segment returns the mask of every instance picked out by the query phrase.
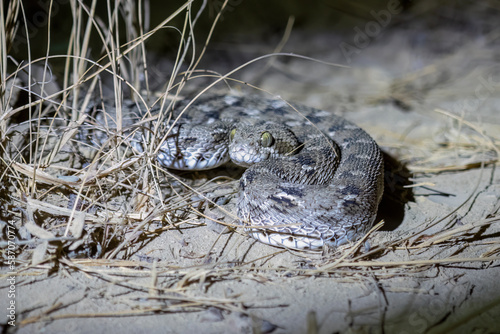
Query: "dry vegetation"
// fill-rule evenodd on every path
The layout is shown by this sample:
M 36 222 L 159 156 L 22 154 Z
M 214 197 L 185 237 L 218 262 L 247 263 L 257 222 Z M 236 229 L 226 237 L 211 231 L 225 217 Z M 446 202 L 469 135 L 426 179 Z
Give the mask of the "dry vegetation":
M 127 137 L 122 135 L 121 108 L 125 97 L 147 108 L 158 105 L 165 112 L 174 99 L 187 95 L 184 89 L 202 91 L 220 81 L 237 82 L 232 76 L 239 68 L 225 75 L 204 71 L 198 66 L 206 50 L 195 46 L 210 46 L 210 36 L 201 42 L 193 33 L 197 18 L 206 8 L 193 8 L 192 2 L 186 2 L 156 27 L 148 27 L 134 0 L 122 1 L 118 7 L 110 6 L 107 17 L 95 16 L 95 0 L 84 6 L 75 0 L 70 1 L 74 25 L 68 35 L 67 54 L 49 55 L 50 39 L 49 34 L 46 57 L 31 59 L 29 40 L 25 59 L 14 59 L 8 55 L 17 34 L 28 27 L 16 24 L 24 14 L 23 2 L 15 0 L 0 8 L 0 133 L 0 218 L 2 255 L 5 260 L 14 252 L 16 260 L 14 272 L 19 283 L 55 277 L 71 279 L 78 272 L 101 282 L 98 289 L 106 291 L 106 285 L 118 286 L 121 303 L 130 307 L 99 312 L 83 313 L 59 312 L 69 305 L 63 303 L 52 305 L 19 319 L 18 326 L 63 318 L 116 317 L 212 310 L 232 311 L 250 315 L 252 307 L 237 295 L 213 297 L 193 293 L 216 282 L 250 280 L 260 284 L 284 278 L 327 277 L 356 281 L 374 277 L 378 280 L 416 275 L 439 265 L 479 263 L 490 265 L 500 259 L 499 238 L 483 240 L 481 232 L 499 220 L 499 204 L 481 219 L 457 225 L 459 210 L 475 201 L 481 177 L 460 205 L 454 209 L 386 240 L 375 238 L 379 224 L 360 242 L 328 254 L 305 254 L 268 247 L 264 256 L 234 256 L 243 241 L 250 243 L 239 229 L 212 239 L 214 243 L 198 246 L 204 252 L 169 250 L 177 255 L 167 259 L 137 255 L 155 239 L 170 233 L 201 229 L 212 216 L 206 213 L 205 207 L 218 202 L 214 190 L 227 185 L 227 194 L 234 193 L 234 182 L 228 177 L 206 174 L 177 174 L 162 168 L 152 158 L 158 148 L 153 145 L 144 153 L 135 152 L 126 145 Z M 385 136 L 386 147 L 398 150 L 416 179 L 412 187 L 433 185 L 418 178 L 447 171 L 482 170 L 498 163 L 500 139 L 485 132 L 481 125 L 444 110 L 435 110 L 454 124 L 443 141 L 405 142 L 400 147 Z M 173 29 L 178 35 L 178 54 L 163 87 L 150 88 L 149 83 L 147 40 L 161 29 Z M 94 124 L 93 118 L 85 112 L 87 106 L 103 99 L 115 105 L 118 113 L 116 125 L 107 129 L 111 139 L 101 147 L 92 147 L 78 134 Z M 399 96 L 419 75 L 414 73 L 396 86 Z M 100 49 L 101 59 L 91 59 L 90 39 L 99 41 Z M 189 86 L 192 80 L 201 76 L 212 80 L 208 86 Z M 63 63 L 62 76 L 56 78 L 51 68 L 53 62 Z M 312 312 L 307 325 L 311 333 L 315 332 L 317 322 Z M 292 261 L 273 261 L 284 253 L 290 254 Z M 221 223 L 231 226 L 232 214 L 223 207 L 229 217 Z M 182 26 L 171 26 L 173 18 L 182 18 Z M 371 247 L 367 252 L 363 246 L 366 239 L 370 239 Z M 4 261 L 3 276 L 7 277 L 9 269 Z M 215 28 L 219 19 L 217 15 L 212 22 Z M 273 59 L 273 54 L 262 57 Z

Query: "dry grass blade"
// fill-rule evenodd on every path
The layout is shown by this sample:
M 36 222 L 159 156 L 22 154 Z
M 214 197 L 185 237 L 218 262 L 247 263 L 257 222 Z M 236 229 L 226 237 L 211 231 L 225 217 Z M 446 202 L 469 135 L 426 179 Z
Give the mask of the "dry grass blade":
M 483 164 L 488 165 L 497 163 L 500 155 L 500 151 L 497 138 L 488 134 L 479 125 L 467 120 L 462 116 L 455 115 L 451 112 L 440 109 L 435 109 L 435 112 L 445 116 L 453 120 L 457 123 L 453 129 L 449 130 L 448 135 L 454 140 L 448 139 L 437 143 L 429 141 L 416 144 L 421 146 L 421 151 L 428 152 L 426 157 L 421 159 L 411 158 L 415 163 L 408 166 L 409 169 L 417 173 L 437 173 L 451 171 L 462 171 L 480 168 Z M 457 156 L 469 157 L 466 159 L 457 159 Z M 495 130 L 496 126 L 491 125 Z M 456 163 L 450 162 L 456 161 Z
M 428 247 L 434 244 L 442 243 L 446 241 L 457 237 L 462 235 L 467 232 L 480 227 L 484 227 L 489 225 L 500 220 L 500 217 L 492 217 L 494 218 L 485 219 L 478 221 L 469 223 L 449 229 L 435 235 L 418 245 L 413 248 L 421 248 Z
M 318 272 L 324 271 L 328 271 L 334 269 L 334 268 L 342 266 L 343 261 L 347 258 L 354 254 L 358 249 L 366 240 L 372 233 L 378 230 L 384 225 L 384 221 L 381 221 L 370 229 L 360 240 L 356 242 L 354 246 L 348 251 L 345 252 L 341 257 L 334 261 L 334 263 L 325 265 L 318 268 Z
M 348 81 L 361 72 L 363 80 L 373 80 L 367 70 L 326 61 L 285 51 L 304 36 L 292 34 L 294 19 L 290 18 L 275 46 L 250 59 L 246 53 L 237 66 L 215 70 L 201 68 L 214 45 L 218 53 L 224 46 L 215 37 L 224 15 L 236 9 L 236 1 L 186 1 L 154 23 L 149 1 L 68 1 L 68 29 L 64 43 L 55 45 L 56 8 L 67 4 L 48 1 L 42 44 L 34 45 L 35 39 L 27 39 L 26 52 L 17 57 L 8 53 L 16 39 L 30 33 L 27 3 L 17 0 L 0 5 L 0 248 L 5 259 L 12 250 L 17 262 L 13 270 L 4 266 L 0 278 L 15 277 L 21 315 L 17 324 L 28 331 L 43 327 L 47 332 L 71 319 L 100 318 L 141 323 L 145 316 L 186 321 L 200 326 L 231 324 L 231 332 L 289 330 L 285 325 L 260 327 L 260 316 L 269 322 L 296 311 L 303 318 L 293 320 L 311 333 L 326 332 L 329 321 L 339 315 L 349 320 L 341 330 L 363 330 L 377 318 L 386 332 L 395 308 L 408 305 L 406 297 L 441 299 L 448 286 L 461 287 L 470 267 L 479 275 L 482 269 L 494 268 L 500 260 L 498 225 L 497 180 L 495 168 L 500 153 L 498 136 L 482 129 L 496 129 L 495 124 L 477 123 L 453 110 L 435 109 L 430 118 L 446 121 L 434 139 L 418 122 L 427 109 L 403 112 L 385 101 L 351 103 L 352 96 L 369 92 L 357 88 L 361 83 Z M 249 238 L 244 229 L 264 227 L 244 225 L 245 217 L 237 217 L 238 180 L 243 172 L 233 167 L 191 173 L 163 169 L 155 159 L 163 147 L 158 144 L 173 134 L 197 99 L 218 86 L 259 91 L 264 96 L 277 96 L 284 92 L 266 83 L 267 76 L 279 71 L 290 89 L 300 82 L 289 79 L 304 69 L 299 63 L 333 69 L 348 68 L 347 74 L 335 73 L 346 91 L 327 91 L 342 112 L 352 109 L 361 110 L 360 114 L 345 112 L 346 118 L 365 117 L 371 109 L 396 114 L 409 130 L 375 125 L 367 128 L 401 156 L 415 174 L 415 202 L 407 202 L 395 228 L 385 216 L 362 239 L 334 250 L 326 248 L 323 253 L 273 248 Z M 430 87 L 424 85 L 421 92 L 410 91 L 417 80 L 441 78 L 439 70 L 450 58 L 429 65 L 388 86 L 390 98 L 404 102 L 429 92 Z M 497 298 L 454 323 L 435 327 L 436 332 L 452 330 L 499 306 Z M 149 49 L 158 36 L 167 44 L 171 62 L 160 58 Z M 466 187 L 447 189 L 455 173 L 469 172 Z M 177 110 L 183 96 L 194 96 L 193 100 Z M 33 287 L 33 304 L 24 291 L 27 286 Z M 489 207 L 478 213 L 478 206 L 485 197 Z M 423 131 L 426 135 L 412 139 L 414 129 Z M 422 192 L 423 187 L 437 189 L 435 195 Z M 312 71 L 314 84 L 322 85 L 316 72 Z M 200 24 L 217 5 L 220 10 Z M 360 313 L 372 318 L 357 321 Z M 369 116 L 367 125 L 381 116 Z M 247 320 L 251 327 L 236 327 Z M 379 81 L 380 68 L 372 69 Z M 380 231 L 382 227 L 395 230 L 388 233 Z M 55 54 L 61 47 L 66 54 Z M 290 104 L 298 114 L 302 111 Z

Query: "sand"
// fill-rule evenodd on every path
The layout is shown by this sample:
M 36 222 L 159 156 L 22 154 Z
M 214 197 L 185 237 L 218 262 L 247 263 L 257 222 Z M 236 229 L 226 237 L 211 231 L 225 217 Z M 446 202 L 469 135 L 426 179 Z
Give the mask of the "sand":
M 107 247 L 103 253 L 90 252 L 88 256 L 72 257 L 67 254 L 69 242 L 42 243 L 39 238 L 45 230 L 60 238 L 68 221 L 66 214 L 56 215 L 60 226 L 44 225 L 28 228 L 30 211 L 37 223 L 52 215 L 42 204 L 13 193 L 10 199 L 12 205 L 21 208 L 4 225 L 4 259 L 8 254 L 7 225 L 29 241 L 16 252 L 13 270 L 5 265 L 1 268 L 0 300 L 4 314 L 9 302 L 15 301 L 15 328 L 2 321 L 5 332 L 32 333 L 325 333 L 491 333 L 496 331 L 500 309 L 500 294 L 496 284 L 499 274 L 499 215 L 500 177 L 496 170 L 500 137 L 500 68 L 497 63 L 499 52 L 496 32 L 470 33 L 443 24 L 427 28 L 424 21 L 418 33 L 404 25 L 385 27 L 363 47 L 356 46 L 355 30 L 342 34 L 318 30 L 294 30 L 282 50 L 349 67 L 341 67 L 290 56 L 276 57 L 260 61 L 238 72 L 235 77 L 283 98 L 327 110 L 335 110 L 370 133 L 385 152 L 407 168 L 410 186 L 398 191 L 405 174 L 400 170 L 388 175 L 389 185 L 379 217 L 386 224 L 368 235 L 366 241 L 323 253 L 296 252 L 263 245 L 250 238 L 240 229 L 228 232 L 192 210 L 230 224 L 234 222 L 234 193 L 237 188 L 237 179 L 202 193 L 211 198 L 228 200 L 223 212 L 204 204 L 196 207 L 191 203 L 196 196 L 187 192 L 181 204 L 166 202 L 171 211 L 165 215 L 157 206 L 157 216 L 165 219 L 144 224 L 142 219 L 114 219 L 93 214 L 107 221 L 107 228 L 86 218 L 83 233 L 92 233 L 100 228 L 100 242 Z M 215 175 L 238 175 L 239 171 L 220 169 L 213 173 L 178 173 L 172 175 L 194 187 Z M 117 194 L 97 212 L 131 212 L 131 200 Z M 233 64 L 218 61 L 208 51 L 203 67 L 227 73 Z M 167 189 L 174 178 L 159 172 L 158 183 Z M 243 62 L 245 53 L 235 48 L 223 50 Z M 357 47 L 347 58 L 340 45 Z M 252 92 L 248 86 L 234 82 L 233 89 Z M 254 42 L 270 53 L 275 44 Z M 49 195 L 40 202 L 52 203 Z M 124 177 L 121 169 L 114 177 Z M 14 288 L 15 298 L 7 297 Z

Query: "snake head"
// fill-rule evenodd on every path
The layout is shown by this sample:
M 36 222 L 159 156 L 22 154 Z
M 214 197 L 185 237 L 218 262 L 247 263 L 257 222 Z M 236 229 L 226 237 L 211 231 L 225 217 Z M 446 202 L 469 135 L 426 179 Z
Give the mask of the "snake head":
M 229 152 L 229 156 L 234 163 L 245 167 L 264 161 L 295 153 L 295 151 L 299 148 L 300 144 L 293 132 L 288 128 L 282 125 L 273 123 L 264 123 L 253 125 L 242 125 L 232 129 L 230 133 Z

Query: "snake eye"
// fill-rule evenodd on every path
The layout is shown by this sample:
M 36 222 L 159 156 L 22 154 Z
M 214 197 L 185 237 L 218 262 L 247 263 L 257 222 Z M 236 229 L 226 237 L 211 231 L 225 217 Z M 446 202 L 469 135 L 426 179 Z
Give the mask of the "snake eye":
M 265 131 L 267 132 L 263 132 L 261 136 L 261 145 L 264 147 L 269 147 L 273 144 L 274 140 L 273 136 L 269 132 Z
M 236 128 L 232 129 L 229 136 L 230 140 L 233 140 L 234 137 L 236 132 Z

